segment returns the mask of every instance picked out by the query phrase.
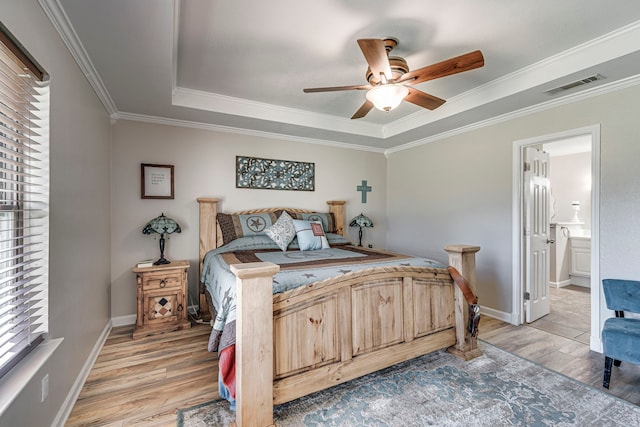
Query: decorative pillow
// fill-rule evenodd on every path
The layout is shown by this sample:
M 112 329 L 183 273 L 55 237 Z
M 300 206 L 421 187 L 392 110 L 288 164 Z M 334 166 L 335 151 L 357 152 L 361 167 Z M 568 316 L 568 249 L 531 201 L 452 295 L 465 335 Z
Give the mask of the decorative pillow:
M 277 212 L 269 213 L 243 214 L 232 214 L 218 213 L 216 217 L 223 237 L 223 244 L 226 244 L 240 237 L 265 234 L 266 228 L 272 225 L 276 222 L 281 211 Z
M 269 237 L 279 246 L 282 251 L 286 251 L 288 246 L 296 236 L 296 230 L 293 221 L 294 221 L 286 211 L 283 211 L 277 221 L 272 226 L 265 228 L 265 234 Z
M 330 233 L 326 233 L 326 235 L 328 242 L 331 247 L 338 246 L 349 245 L 353 245 L 353 243 L 349 240 L 338 234 Z
M 337 233 L 335 221 L 333 213 L 295 213 L 294 219 L 304 220 L 311 221 L 319 221 L 321 222 L 326 233 Z
M 322 223 L 319 221 L 293 220 L 299 247 L 301 251 L 329 248 L 329 244 L 323 229 Z

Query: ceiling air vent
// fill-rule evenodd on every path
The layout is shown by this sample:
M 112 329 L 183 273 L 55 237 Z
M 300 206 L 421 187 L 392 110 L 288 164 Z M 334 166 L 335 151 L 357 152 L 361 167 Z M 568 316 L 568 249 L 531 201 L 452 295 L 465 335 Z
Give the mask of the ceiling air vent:
M 544 92 L 550 95 L 554 95 L 558 93 L 583 85 L 591 83 L 595 81 L 604 79 L 605 77 L 599 74 L 597 74 L 592 76 L 572 82 L 559 87 L 548 90 Z

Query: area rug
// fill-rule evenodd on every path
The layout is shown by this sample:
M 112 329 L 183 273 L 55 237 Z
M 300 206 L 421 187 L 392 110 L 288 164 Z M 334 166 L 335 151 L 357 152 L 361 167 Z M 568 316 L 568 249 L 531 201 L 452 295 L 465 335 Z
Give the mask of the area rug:
M 640 425 L 640 407 L 576 381 L 481 341 L 482 356 L 467 362 L 458 359 L 445 351 L 438 351 L 273 408 L 277 426 L 508 426 L 625 426 Z M 226 401 L 219 400 L 178 411 L 178 427 L 228 426 L 235 418 Z

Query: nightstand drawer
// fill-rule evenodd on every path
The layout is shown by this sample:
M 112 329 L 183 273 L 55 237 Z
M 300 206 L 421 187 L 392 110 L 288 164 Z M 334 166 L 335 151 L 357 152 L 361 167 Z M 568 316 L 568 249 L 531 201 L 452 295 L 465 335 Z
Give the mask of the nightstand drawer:
M 178 287 L 182 285 L 182 271 L 173 272 L 164 274 L 152 274 L 146 275 L 143 279 L 143 289 L 148 290 L 161 289 L 174 287 Z

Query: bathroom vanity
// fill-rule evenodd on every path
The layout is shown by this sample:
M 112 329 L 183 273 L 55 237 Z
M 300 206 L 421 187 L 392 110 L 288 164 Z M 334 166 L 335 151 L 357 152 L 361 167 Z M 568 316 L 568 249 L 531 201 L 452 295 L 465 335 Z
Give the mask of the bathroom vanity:
M 575 285 L 590 287 L 591 263 L 591 239 L 590 235 L 578 235 L 570 237 L 570 282 Z
M 584 222 L 559 222 L 551 224 L 551 238 L 552 242 L 550 252 L 550 286 L 563 287 L 571 284 L 590 287 L 590 277 L 591 263 L 590 250 L 591 242 L 589 230 L 583 228 Z

